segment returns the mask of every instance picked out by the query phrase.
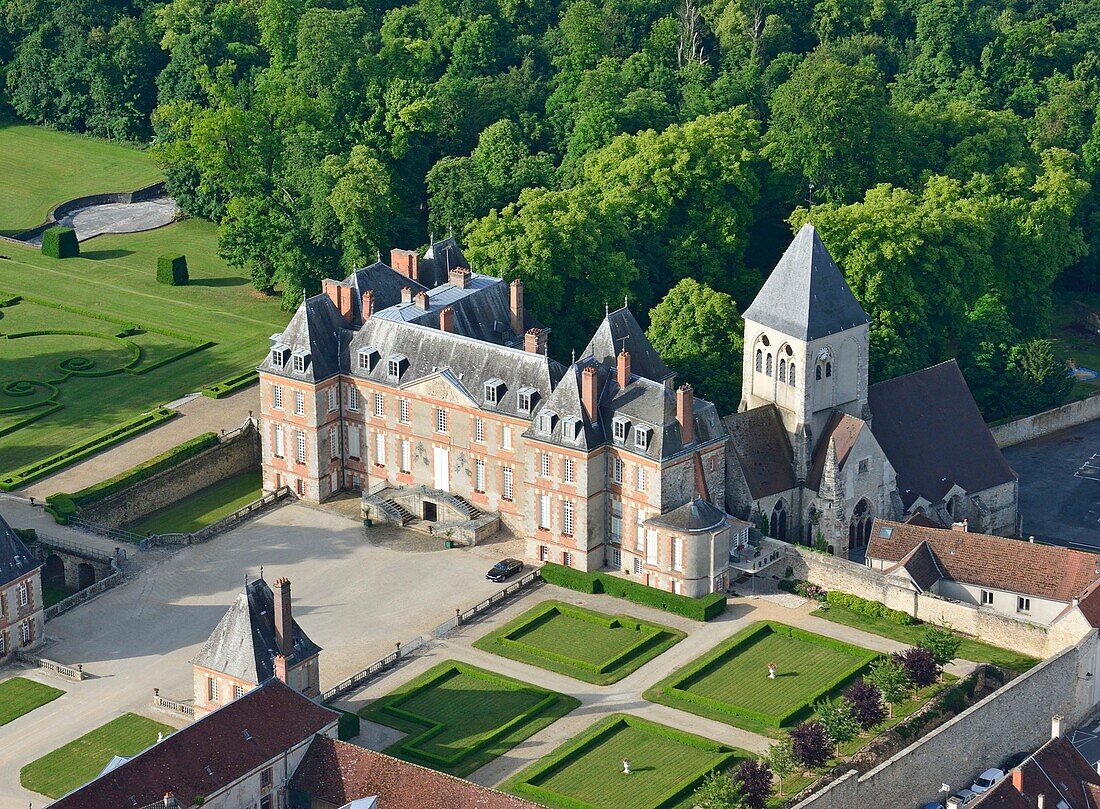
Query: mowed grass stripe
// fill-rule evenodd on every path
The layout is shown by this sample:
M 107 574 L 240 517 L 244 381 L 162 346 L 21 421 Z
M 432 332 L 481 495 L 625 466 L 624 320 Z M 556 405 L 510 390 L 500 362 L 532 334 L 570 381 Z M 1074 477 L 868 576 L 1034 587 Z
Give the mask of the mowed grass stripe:
M 57 688 L 24 678 L 16 677 L 0 683 L 0 727 L 62 696 L 65 692 Z

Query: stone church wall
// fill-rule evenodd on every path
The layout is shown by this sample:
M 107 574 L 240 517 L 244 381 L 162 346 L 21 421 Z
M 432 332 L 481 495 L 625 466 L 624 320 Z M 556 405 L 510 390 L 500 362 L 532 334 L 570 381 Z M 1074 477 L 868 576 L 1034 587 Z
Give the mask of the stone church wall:
M 1000 448 L 1011 446 L 1100 418 L 1100 394 L 1096 394 L 1086 399 L 1070 403 L 1044 412 L 991 427 L 991 433 Z

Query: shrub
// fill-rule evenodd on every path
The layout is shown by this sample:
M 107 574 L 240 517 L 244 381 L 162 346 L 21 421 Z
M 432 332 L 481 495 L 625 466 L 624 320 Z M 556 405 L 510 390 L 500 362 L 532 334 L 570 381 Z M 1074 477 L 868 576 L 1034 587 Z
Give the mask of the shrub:
M 708 774 L 700 785 L 692 794 L 692 804 L 695 809 L 730 809 L 739 805 L 738 801 L 742 797 L 737 783 L 728 773 L 715 771 Z
M 821 587 L 810 582 L 803 581 L 795 582 L 794 591 L 796 594 L 808 599 L 819 600 L 826 598 L 826 591 Z
M 928 687 L 938 679 L 940 670 L 931 653 L 926 649 L 918 647 L 910 647 L 902 652 L 893 654 L 894 660 L 904 668 L 911 683 L 918 688 Z
M 201 394 L 207 397 L 217 399 L 223 398 L 258 382 L 258 372 L 254 367 L 245 371 L 202 388 Z
M 806 767 L 812 769 L 824 765 L 828 758 L 831 748 L 830 740 L 825 728 L 820 722 L 812 721 L 799 724 L 790 731 L 790 736 L 792 744 L 792 751 L 796 760 Z
M 360 734 L 360 718 L 357 714 L 344 711 L 341 711 L 338 721 L 338 738 L 342 741 L 347 741 L 354 738 Z
M 157 281 L 164 284 L 175 285 L 186 285 L 189 280 L 188 270 L 185 256 L 181 254 L 166 254 L 158 257 L 157 264 Z
M 852 611 L 869 617 L 885 619 L 900 625 L 911 625 L 917 623 L 916 619 L 907 613 L 889 608 L 879 602 L 866 599 L 853 595 L 837 591 L 830 591 L 825 598 L 831 604 L 844 607 Z
M 845 699 L 851 704 L 852 714 L 862 728 L 869 729 L 881 723 L 886 715 L 881 692 L 875 685 L 859 677 L 844 694 Z
M 740 787 L 741 797 L 745 806 L 749 809 L 764 809 L 772 793 L 772 771 L 766 763 L 751 759 L 745 759 L 735 771 L 734 778 Z
M 927 626 L 924 631 L 918 646 L 929 651 L 937 666 L 943 667 L 953 662 L 957 655 L 962 640 L 949 630 L 935 626 Z
M 783 779 L 795 771 L 797 764 L 793 752 L 792 741 L 789 734 L 771 745 L 767 754 L 767 762 L 778 779 L 779 795 L 783 795 Z
M 696 598 L 679 595 L 613 576 L 599 573 L 587 573 L 548 562 L 541 569 L 541 576 L 546 582 L 584 593 L 593 594 L 603 593 L 684 616 L 699 621 L 708 621 L 724 613 L 727 601 L 725 594 L 719 592 Z
M 79 245 L 74 228 L 57 226 L 47 229 L 42 236 L 41 252 L 45 255 L 54 258 L 61 259 L 79 256 Z
M 25 542 L 37 542 L 38 538 L 36 529 L 24 529 L 14 528 L 13 531 L 18 538 Z
M 832 700 L 826 699 L 814 707 L 820 718 L 820 723 L 824 728 L 829 738 L 836 746 L 836 752 L 839 757 L 841 745 L 857 737 L 861 729 L 861 725 L 854 716 L 851 703 L 845 699 L 841 698 Z
M 868 674 L 867 678 L 880 692 L 884 701 L 889 705 L 889 712 L 892 716 L 893 706 L 903 701 L 908 696 L 910 684 L 907 670 L 894 659 L 882 659 L 873 663 Z

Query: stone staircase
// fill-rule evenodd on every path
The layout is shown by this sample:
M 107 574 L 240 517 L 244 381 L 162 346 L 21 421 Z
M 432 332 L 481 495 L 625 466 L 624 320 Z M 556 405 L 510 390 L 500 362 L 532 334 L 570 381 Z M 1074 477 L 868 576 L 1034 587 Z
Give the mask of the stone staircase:
M 415 519 L 415 515 L 394 499 L 390 498 L 383 501 L 391 513 L 395 513 L 399 519 L 400 525 L 404 526 Z
M 458 511 L 464 515 L 467 520 L 477 520 L 484 514 L 472 504 L 464 498 L 458 495 L 448 494 L 447 497 L 453 507 Z

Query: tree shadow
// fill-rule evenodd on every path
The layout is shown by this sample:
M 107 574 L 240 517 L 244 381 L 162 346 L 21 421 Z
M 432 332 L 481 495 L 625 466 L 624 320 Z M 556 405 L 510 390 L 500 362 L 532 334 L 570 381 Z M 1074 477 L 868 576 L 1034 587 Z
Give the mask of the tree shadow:
M 198 286 L 221 287 L 240 286 L 248 283 L 247 279 L 240 277 L 224 277 L 220 278 L 189 279 L 188 285 Z
M 116 249 L 111 249 L 87 251 L 81 251 L 80 257 L 93 260 L 100 260 L 115 259 L 127 256 L 132 255 L 135 251 L 118 248 Z

